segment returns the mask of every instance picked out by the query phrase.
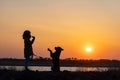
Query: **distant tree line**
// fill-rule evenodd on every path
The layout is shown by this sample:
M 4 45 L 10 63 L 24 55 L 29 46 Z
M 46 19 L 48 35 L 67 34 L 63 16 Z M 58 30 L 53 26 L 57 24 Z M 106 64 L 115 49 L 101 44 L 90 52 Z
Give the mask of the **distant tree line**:
M 60 60 L 60 64 L 61 66 L 76 67 L 120 67 L 120 60 L 110 60 L 106 59 L 94 60 L 85 60 L 74 58 L 65 58 L 67 59 L 62 59 Z M 1 58 L 0 61 L 0 65 L 3 66 L 23 66 L 24 64 L 24 59 L 20 59 L 10 58 Z M 36 58 L 32 60 L 31 59 L 30 65 L 33 66 L 51 66 L 52 62 L 51 58 L 47 58 L 39 57 L 40 58 Z

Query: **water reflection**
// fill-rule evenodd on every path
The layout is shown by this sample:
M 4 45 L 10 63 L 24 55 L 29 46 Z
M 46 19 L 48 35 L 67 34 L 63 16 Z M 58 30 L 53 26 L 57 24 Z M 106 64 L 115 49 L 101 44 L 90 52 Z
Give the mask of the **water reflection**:
M 70 71 L 81 71 L 85 72 L 90 71 L 97 71 L 101 72 L 111 70 L 112 69 L 113 70 L 117 69 L 116 70 L 119 68 L 115 68 L 101 67 L 60 67 L 61 71 L 65 71 L 63 70 Z M 38 70 L 39 71 L 51 71 L 51 67 L 49 66 L 30 66 L 29 69 L 34 71 Z M 24 66 L 0 66 L 0 69 L 4 69 L 15 70 L 20 71 L 24 70 Z
M 82 71 L 86 72 L 93 71 L 100 71 L 98 72 L 109 71 L 107 70 L 111 69 L 113 68 L 101 67 L 81 67 L 76 71 Z

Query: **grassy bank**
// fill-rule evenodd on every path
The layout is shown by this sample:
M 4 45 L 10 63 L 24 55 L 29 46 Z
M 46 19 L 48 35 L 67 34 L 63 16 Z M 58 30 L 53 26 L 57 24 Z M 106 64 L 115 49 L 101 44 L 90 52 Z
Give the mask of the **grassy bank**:
M 67 71 L 59 72 L 47 72 L 31 71 L 23 71 L 7 70 L 0 70 L 0 80 L 120 80 L 120 70 L 116 71 L 117 70 L 113 70 L 105 72 L 71 72 Z

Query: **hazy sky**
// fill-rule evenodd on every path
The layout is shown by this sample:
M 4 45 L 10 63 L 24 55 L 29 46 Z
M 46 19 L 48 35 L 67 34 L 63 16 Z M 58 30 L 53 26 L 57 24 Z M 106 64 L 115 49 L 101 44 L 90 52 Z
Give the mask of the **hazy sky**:
M 36 54 L 43 57 L 49 57 L 49 53 L 46 48 L 51 48 L 54 52 L 54 47 L 56 46 L 60 46 L 64 48 L 64 50 L 61 55 L 61 58 L 76 57 L 80 59 L 120 59 L 120 0 L 0 0 L 0 38 L 1 36 L 0 43 L 0 58 L 24 58 L 23 56 L 23 52 L 24 46 L 22 36 L 23 33 L 26 29 L 31 31 L 32 35 L 36 37 L 35 43 L 33 45 L 35 55 Z M 85 49 L 88 46 L 93 49 L 90 53 L 86 52 Z

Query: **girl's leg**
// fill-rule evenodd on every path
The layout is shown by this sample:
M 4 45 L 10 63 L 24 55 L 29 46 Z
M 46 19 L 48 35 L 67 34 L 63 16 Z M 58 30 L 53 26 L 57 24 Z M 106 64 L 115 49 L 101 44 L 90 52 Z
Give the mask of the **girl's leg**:
M 25 58 L 25 70 L 28 70 L 29 62 L 29 58 Z

